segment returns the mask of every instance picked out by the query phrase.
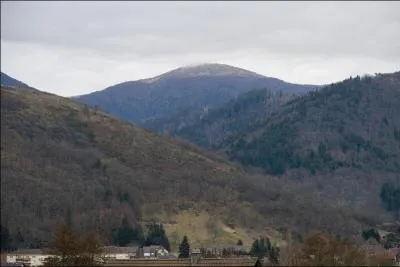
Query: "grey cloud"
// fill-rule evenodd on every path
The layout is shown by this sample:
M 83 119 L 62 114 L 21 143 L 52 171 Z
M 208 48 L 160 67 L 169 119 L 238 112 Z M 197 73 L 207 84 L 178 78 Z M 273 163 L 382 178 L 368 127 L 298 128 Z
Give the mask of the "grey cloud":
M 335 51 L 339 53 L 367 53 L 371 56 L 385 57 L 389 60 L 400 56 L 399 37 L 400 20 L 396 11 L 400 9 L 399 3 L 393 2 L 384 3 L 370 2 L 347 3 L 343 2 L 299 2 L 256 2 L 252 3 L 236 2 L 171 2 L 119 2 L 31 2 L 19 3 L 7 2 L 2 11 L 2 39 L 9 41 L 29 42 L 95 49 L 102 53 L 112 53 L 113 48 L 131 51 L 135 54 L 146 56 L 162 53 L 203 52 L 245 49 L 250 46 L 256 48 L 266 47 L 272 51 L 284 53 L 321 53 L 325 51 Z M 385 45 L 385 49 L 379 49 L 379 45 Z M 380 41 L 372 44 L 371 39 Z

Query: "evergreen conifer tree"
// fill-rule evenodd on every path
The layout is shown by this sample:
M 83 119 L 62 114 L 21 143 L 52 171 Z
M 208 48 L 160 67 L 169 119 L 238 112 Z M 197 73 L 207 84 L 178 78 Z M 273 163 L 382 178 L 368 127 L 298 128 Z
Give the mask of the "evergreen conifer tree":
M 188 258 L 190 253 L 190 246 L 188 242 L 187 236 L 185 235 L 179 247 L 179 258 Z

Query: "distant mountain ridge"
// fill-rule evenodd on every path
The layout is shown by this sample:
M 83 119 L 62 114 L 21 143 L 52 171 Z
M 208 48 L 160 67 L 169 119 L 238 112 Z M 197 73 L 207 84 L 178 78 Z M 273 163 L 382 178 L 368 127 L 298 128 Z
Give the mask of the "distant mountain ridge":
M 8 75 L 2 72 L 1 72 L 0 76 L 1 82 L 1 86 L 5 86 L 10 87 L 19 88 L 33 90 L 37 90 L 37 89 L 30 86 Z
M 306 92 L 319 87 L 314 85 L 307 85 L 291 84 L 275 78 L 268 77 L 246 70 L 223 64 L 203 64 L 179 68 L 152 78 L 133 81 L 124 82 L 90 94 L 74 97 L 76 99 L 91 106 L 97 106 L 101 109 L 125 120 L 141 125 L 147 122 L 161 118 L 167 118 L 178 114 L 188 109 L 197 109 L 218 107 L 241 94 L 254 89 L 267 88 L 272 91 L 295 92 Z

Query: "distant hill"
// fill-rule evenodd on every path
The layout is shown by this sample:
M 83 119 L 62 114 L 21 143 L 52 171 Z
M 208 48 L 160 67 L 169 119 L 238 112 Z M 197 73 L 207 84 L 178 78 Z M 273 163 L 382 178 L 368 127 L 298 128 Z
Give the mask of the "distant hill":
M 352 167 L 362 169 L 378 169 L 400 174 L 400 72 L 392 74 L 385 74 L 374 77 L 353 78 L 331 85 L 288 102 L 280 111 L 250 132 L 246 133 L 229 147 L 231 157 L 252 165 L 258 166 L 273 174 L 280 174 L 291 168 L 304 168 L 313 173 L 324 171 L 333 171 L 338 168 L 345 167 Z
M 19 88 L 33 90 L 38 90 L 22 82 L 17 80 L 6 74 L 2 72 L 0 74 L 1 84 L 1 86 L 5 86 L 10 87 Z
M 234 243 L 240 238 L 248 245 L 260 234 L 268 234 L 281 241 L 277 233 L 283 229 L 300 233 L 318 229 L 351 237 L 359 235 L 360 229 L 367 225 L 376 225 L 378 216 L 369 216 L 370 223 L 354 211 L 344 206 L 338 206 L 327 201 L 305 183 L 284 180 L 271 176 L 250 175 L 216 155 L 175 140 L 161 137 L 95 109 L 88 108 L 84 105 L 71 100 L 42 92 L 8 88 L 1 88 L 1 225 L 9 229 L 11 235 L 18 246 L 37 246 L 43 241 L 48 241 L 55 226 L 62 222 L 68 223 L 80 233 L 90 230 L 98 231 L 110 242 L 125 216 L 133 227 L 151 220 L 163 221 L 172 245 L 176 248 L 185 233 L 194 245 L 216 243 Z
M 118 117 L 141 125 L 146 122 L 158 119 L 171 117 L 189 109 L 194 110 L 200 110 L 204 108 L 212 108 L 220 105 L 236 97 L 240 94 L 258 88 L 268 88 L 273 91 L 296 92 L 302 92 L 314 89 L 317 86 L 307 85 L 291 84 L 275 78 L 266 77 L 253 72 L 223 64 L 205 64 L 201 65 L 191 66 L 176 69 L 156 77 L 142 80 L 124 82 L 90 94 L 76 97 L 76 99 L 91 106 L 97 106 L 101 109 Z
M 386 213 L 379 196 L 385 181 L 400 186 L 400 72 L 388 74 L 352 78 L 330 85 L 287 102 L 273 115 L 256 125 L 250 130 L 238 136 L 225 147 L 230 159 L 249 167 L 256 167 L 269 174 L 282 176 L 282 179 L 310 181 L 326 199 L 341 205 L 350 205 L 354 209 L 362 209 L 377 215 Z
M 236 98 L 221 106 L 213 109 L 193 110 L 189 109 L 176 116 L 167 119 L 163 118 L 145 124 L 146 127 L 155 131 L 172 135 L 177 135 L 193 142 L 202 147 L 217 149 L 226 145 L 239 134 L 251 131 L 253 127 L 268 119 L 273 114 L 285 103 L 301 95 L 303 93 L 285 93 L 281 91 L 276 92 L 266 89 L 248 91 L 240 95 Z

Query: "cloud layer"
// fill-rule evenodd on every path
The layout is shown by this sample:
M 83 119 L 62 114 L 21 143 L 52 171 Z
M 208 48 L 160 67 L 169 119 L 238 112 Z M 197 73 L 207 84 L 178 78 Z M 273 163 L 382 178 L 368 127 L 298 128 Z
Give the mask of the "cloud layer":
M 336 81 L 353 75 L 380 72 L 392 72 L 400 69 L 400 2 L 128 2 L 85 2 L 81 1 L 61 2 L 8 2 L 1 2 L 1 70 L 37 88 L 66 96 L 88 93 L 122 81 L 151 77 L 183 65 L 204 62 L 219 62 L 245 68 L 267 76 L 277 77 L 292 82 L 321 84 Z

